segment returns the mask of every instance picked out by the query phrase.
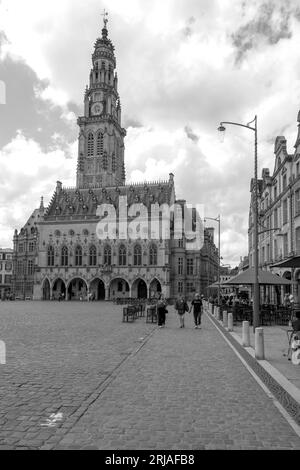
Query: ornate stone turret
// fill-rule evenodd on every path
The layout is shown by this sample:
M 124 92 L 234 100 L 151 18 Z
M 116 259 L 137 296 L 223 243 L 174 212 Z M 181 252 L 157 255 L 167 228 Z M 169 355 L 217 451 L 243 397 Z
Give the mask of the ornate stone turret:
M 77 175 L 77 187 L 82 188 L 113 186 L 125 184 L 124 163 L 124 138 L 127 132 L 121 126 L 121 104 L 118 92 L 118 78 L 115 71 L 116 63 L 113 44 L 108 37 L 107 22 L 107 13 L 104 11 L 104 26 L 102 30 L 102 36 L 96 40 L 94 52 L 92 56 L 92 66 L 89 84 L 85 91 L 84 100 L 84 116 L 78 119 L 78 124 L 80 128 Z

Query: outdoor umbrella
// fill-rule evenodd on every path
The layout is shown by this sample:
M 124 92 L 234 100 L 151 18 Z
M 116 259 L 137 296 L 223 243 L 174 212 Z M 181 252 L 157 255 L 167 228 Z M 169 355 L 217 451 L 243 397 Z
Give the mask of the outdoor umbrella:
M 288 280 L 277 275 L 272 274 L 270 271 L 259 270 L 258 275 L 258 280 L 260 285 L 290 285 L 291 281 Z M 255 283 L 255 279 L 254 267 L 247 270 L 228 280 L 223 282 L 224 285 L 252 285 Z
M 296 256 L 294 257 L 287 259 L 289 260 L 282 261 L 273 265 L 272 266 L 272 267 L 285 268 L 299 268 L 300 266 L 300 256 Z

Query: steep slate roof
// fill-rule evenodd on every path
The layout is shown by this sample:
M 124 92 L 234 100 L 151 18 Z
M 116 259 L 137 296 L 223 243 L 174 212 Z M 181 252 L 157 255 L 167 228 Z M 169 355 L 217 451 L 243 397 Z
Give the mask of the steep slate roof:
M 42 213 L 41 209 L 35 209 L 32 214 L 29 218 L 26 223 L 22 228 L 19 234 L 22 235 L 29 234 L 31 231 L 32 233 L 36 232 L 38 223 L 42 220 L 43 215 L 43 211 Z
M 96 213 L 98 205 L 105 204 L 111 204 L 118 209 L 119 199 L 120 196 L 127 196 L 127 204 L 130 206 L 135 203 L 143 203 L 148 209 L 153 204 L 157 203 L 160 205 L 165 203 L 172 204 L 172 197 L 174 189 L 174 185 L 168 181 L 164 182 L 148 183 L 134 184 L 116 187 L 82 189 L 76 188 L 57 188 L 47 209 L 44 216 L 44 221 L 71 219 L 73 220 L 90 219 L 97 218 Z

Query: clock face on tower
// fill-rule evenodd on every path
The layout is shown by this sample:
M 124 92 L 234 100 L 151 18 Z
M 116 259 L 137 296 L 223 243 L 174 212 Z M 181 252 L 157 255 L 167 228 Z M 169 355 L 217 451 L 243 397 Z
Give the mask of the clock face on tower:
M 100 115 L 102 113 L 103 107 L 102 103 L 96 103 L 92 106 L 91 111 L 92 115 Z

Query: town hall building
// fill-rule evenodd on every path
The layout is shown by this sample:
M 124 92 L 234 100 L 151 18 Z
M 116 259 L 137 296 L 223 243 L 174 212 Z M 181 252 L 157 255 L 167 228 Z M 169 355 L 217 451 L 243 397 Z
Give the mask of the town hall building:
M 46 209 L 42 200 L 39 208 L 35 209 L 24 227 L 14 233 L 13 278 L 13 291 L 16 298 L 42 300 L 58 299 L 73 300 L 92 298 L 96 300 L 110 300 L 118 298 L 151 298 L 161 292 L 168 298 L 174 298 L 181 294 L 191 298 L 195 292 L 206 293 L 206 288 L 217 279 L 219 255 L 214 242 L 213 228 L 203 229 L 202 246 L 195 250 L 188 249 L 188 242 L 183 231 L 180 237 L 175 236 L 174 211 L 170 212 L 170 237 L 151 236 L 151 222 L 147 231 L 141 222 L 136 228 L 139 235 L 135 240 L 127 235 L 121 237 L 117 228 L 114 237 L 99 237 L 98 222 L 108 214 L 104 211 L 99 217 L 99 208 L 109 206 L 115 208 L 118 223 L 122 217 L 120 213 L 120 200 L 126 200 L 129 207 L 139 204 L 146 208 L 150 219 L 152 205 L 163 207 L 181 207 L 184 214 L 185 200 L 176 201 L 174 175 L 170 174 L 166 181 L 126 184 L 124 152 L 124 141 L 127 131 L 122 127 L 121 104 L 119 93 L 114 47 L 108 36 L 107 21 L 105 17 L 101 37 L 97 39 L 92 57 L 92 67 L 84 97 L 84 115 L 78 119 L 79 130 L 77 176 L 76 187 L 68 188 L 58 181 L 52 198 Z M 127 223 L 135 219 L 128 211 Z M 193 220 L 198 217 L 194 210 L 191 216 Z

